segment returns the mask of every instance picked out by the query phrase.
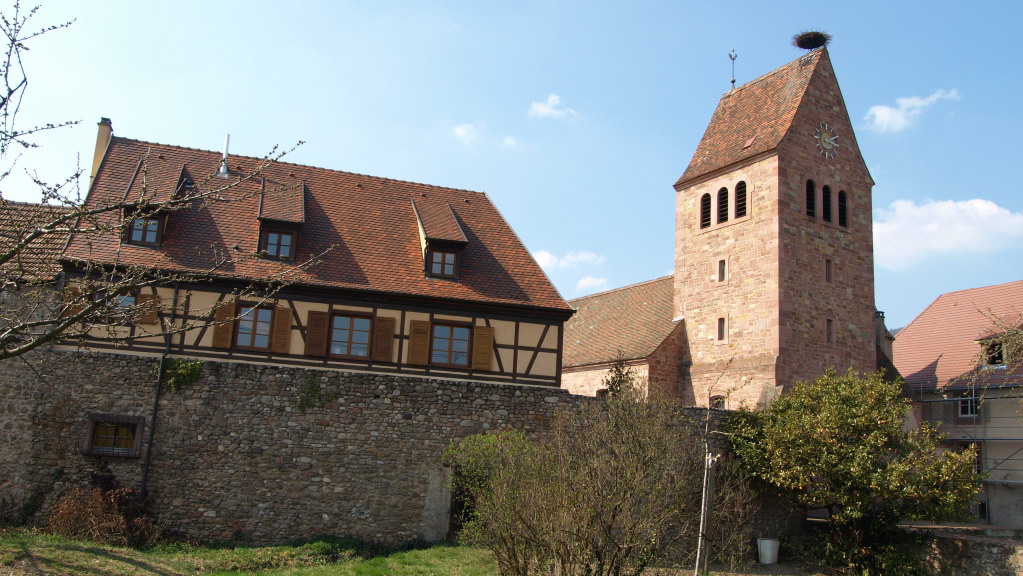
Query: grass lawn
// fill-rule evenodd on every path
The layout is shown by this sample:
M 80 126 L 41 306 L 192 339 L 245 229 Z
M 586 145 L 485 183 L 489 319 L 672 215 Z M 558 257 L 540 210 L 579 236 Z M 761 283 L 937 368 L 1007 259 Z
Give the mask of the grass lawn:
M 447 545 L 436 545 L 428 548 L 386 553 L 379 553 L 354 541 L 327 539 L 289 546 L 220 548 L 202 547 L 183 544 L 164 544 L 141 550 L 72 540 L 23 529 L 0 530 L 0 576 L 41 576 L 45 575 L 92 576 L 150 575 L 154 576 L 205 575 L 346 576 L 497 576 L 496 565 L 487 551 L 476 548 Z M 745 571 L 712 573 L 719 576 L 772 575 L 808 575 L 800 566 L 779 565 L 771 567 L 751 567 Z M 691 574 L 691 570 L 675 571 L 657 570 L 650 573 L 659 576 Z

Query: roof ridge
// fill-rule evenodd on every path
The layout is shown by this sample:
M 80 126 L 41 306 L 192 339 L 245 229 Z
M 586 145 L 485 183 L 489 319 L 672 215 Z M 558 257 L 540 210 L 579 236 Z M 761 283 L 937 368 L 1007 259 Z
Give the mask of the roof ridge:
M 660 281 L 673 277 L 673 274 L 671 274 L 649 280 L 643 281 L 628 285 L 615 288 L 569 300 L 569 304 L 578 301 L 606 295 L 617 292 Z
M 486 196 L 486 192 L 461 188 L 452 187 L 378 176 L 362 173 L 354 172 L 319 166 L 279 160 L 274 160 L 273 165 L 290 166 L 315 170 L 321 170 L 341 174 L 373 179 L 381 181 L 415 185 L 459 192 L 464 192 Z M 146 145 L 159 146 L 174 149 L 222 155 L 218 151 L 142 140 L 120 136 L 113 136 L 114 139 Z M 239 154 L 234 154 L 233 157 L 257 161 L 268 159 L 268 157 L 257 157 Z

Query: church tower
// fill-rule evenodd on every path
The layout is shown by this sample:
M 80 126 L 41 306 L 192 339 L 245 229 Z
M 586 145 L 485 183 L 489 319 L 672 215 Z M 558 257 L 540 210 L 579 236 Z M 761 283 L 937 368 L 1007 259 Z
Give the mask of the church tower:
M 675 317 L 683 321 L 689 353 L 684 363 L 681 392 L 685 402 L 731 408 L 768 401 L 796 381 L 814 379 L 828 368 L 869 372 L 876 370 L 871 188 L 874 184 L 859 150 L 848 113 L 826 47 L 819 46 L 794 61 L 723 95 L 690 164 L 676 184 L 676 234 L 674 288 Z

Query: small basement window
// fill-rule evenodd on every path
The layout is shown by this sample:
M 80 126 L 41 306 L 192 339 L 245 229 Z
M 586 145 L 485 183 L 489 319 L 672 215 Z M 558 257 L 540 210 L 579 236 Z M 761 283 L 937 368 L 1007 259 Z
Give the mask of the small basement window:
M 139 457 L 141 452 L 141 444 L 145 418 L 136 416 L 110 415 L 97 414 L 89 416 L 87 420 L 86 433 L 82 448 L 83 453 L 100 456 Z

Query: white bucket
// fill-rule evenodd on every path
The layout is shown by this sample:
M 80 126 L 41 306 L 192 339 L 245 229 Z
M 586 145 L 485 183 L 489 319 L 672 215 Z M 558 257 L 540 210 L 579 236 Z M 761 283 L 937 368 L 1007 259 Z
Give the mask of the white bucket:
M 758 538 L 758 546 L 760 563 L 765 565 L 774 564 L 777 562 L 780 540 L 771 538 Z

